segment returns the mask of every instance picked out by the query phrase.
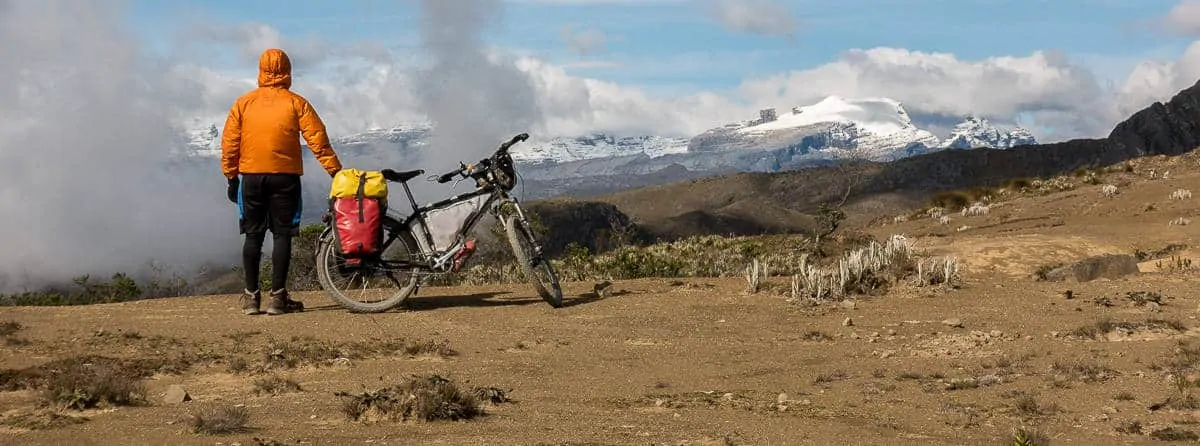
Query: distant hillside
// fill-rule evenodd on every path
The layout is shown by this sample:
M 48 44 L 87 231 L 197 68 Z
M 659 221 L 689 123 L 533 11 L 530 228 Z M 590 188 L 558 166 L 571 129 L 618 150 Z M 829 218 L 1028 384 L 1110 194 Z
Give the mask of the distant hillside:
M 795 232 L 808 228 L 812 220 L 808 216 L 820 203 L 840 199 L 849 179 L 859 180 L 846 202 L 849 215 L 881 215 L 923 203 L 934 192 L 975 187 L 997 187 L 1008 179 L 1052 176 L 1086 168 L 1104 167 L 1142 156 L 1183 154 L 1200 146 L 1200 83 L 1181 91 L 1166 103 L 1156 102 L 1115 126 L 1106 138 L 1073 140 L 1055 143 L 1027 145 L 1004 149 L 946 150 L 905 158 L 889 163 L 869 162 L 775 173 L 741 173 L 623 191 L 584 200 L 555 200 L 556 216 L 585 215 L 561 211 L 564 206 L 589 206 L 588 200 L 611 204 L 655 238 L 671 239 L 699 233 L 740 234 Z M 550 228 L 583 228 L 583 220 L 563 218 L 543 221 Z

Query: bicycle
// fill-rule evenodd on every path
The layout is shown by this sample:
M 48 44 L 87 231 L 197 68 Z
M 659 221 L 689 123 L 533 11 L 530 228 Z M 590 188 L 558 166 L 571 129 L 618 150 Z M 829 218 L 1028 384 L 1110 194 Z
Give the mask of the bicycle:
M 460 164 L 459 168 L 438 176 L 430 176 L 428 180 L 445 184 L 456 177 L 475 180 L 476 190 L 422 206 L 418 205 L 407 183 L 426 172 L 420 169 L 402 172 L 386 169 L 380 171 L 386 181 L 402 185 L 412 210 L 408 216 L 382 215 L 383 242 L 375 255 L 363 259 L 355 266 L 350 266 L 338 255 L 332 213 L 328 211 L 323 218 L 326 227 L 319 238 L 316 255 L 318 279 L 322 287 L 336 303 L 352 312 L 365 313 L 384 312 L 401 305 L 420 288 L 423 278 L 436 274 L 451 274 L 459 271 L 465 248 L 469 249 L 468 237 L 486 213 L 493 215 L 500 221 L 512 251 L 520 265 L 523 274 L 543 300 L 554 308 L 562 307 L 562 290 L 555 270 L 543 253 L 517 200 L 508 193 L 515 187 L 516 173 L 513 161 L 508 151 L 511 146 L 529 138 L 528 133 L 521 133 L 503 144 L 490 156 L 472 165 Z M 453 232 L 436 234 L 430 228 L 430 217 L 445 214 L 457 207 L 472 206 L 470 212 Z M 349 278 L 349 284 L 361 279 L 363 295 L 369 290 L 385 296 L 369 303 L 353 299 L 334 284 L 334 279 Z M 372 287 L 382 276 L 398 289 L 394 292 L 384 292 L 382 287 Z M 388 259 L 389 248 L 399 248 L 401 255 Z M 397 273 L 407 273 L 409 278 L 402 280 L 396 278 Z M 537 278 L 536 272 L 545 273 L 546 279 Z

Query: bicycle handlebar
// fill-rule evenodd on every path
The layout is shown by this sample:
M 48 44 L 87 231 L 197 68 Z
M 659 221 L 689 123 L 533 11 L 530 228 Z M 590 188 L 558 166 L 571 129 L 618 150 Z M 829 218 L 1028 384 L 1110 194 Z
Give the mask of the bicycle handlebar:
M 516 135 L 508 141 L 502 144 L 497 150 L 497 154 L 506 152 L 511 146 L 519 142 L 523 142 L 529 138 L 529 134 L 525 133 L 520 134 Z
M 526 141 L 529 137 L 528 133 L 520 133 L 520 134 L 513 136 L 509 141 L 502 143 L 493 156 L 498 156 L 506 153 L 508 149 L 516 143 Z M 441 175 L 437 179 L 437 183 L 445 183 L 451 181 L 456 175 L 460 175 L 468 167 L 460 162 L 460 167 L 454 170 Z
M 445 173 L 438 177 L 437 182 L 440 183 L 445 183 L 450 181 L 456 175 L 462 172 L 463 168 L 461 167 L 453 171 Z

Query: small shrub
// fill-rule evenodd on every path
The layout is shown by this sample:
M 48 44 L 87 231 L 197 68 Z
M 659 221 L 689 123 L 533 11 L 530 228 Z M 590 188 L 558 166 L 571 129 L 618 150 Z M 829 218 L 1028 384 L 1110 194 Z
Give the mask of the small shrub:
M 948 210 L 956 211 L 965 207 L 971 203 L 972 199 L 971 195 L 960 191 L 937 192 L 929 201 L 931 206 Z
M 837 370 L 826 374 L 821 374 L 815 377 L 812 382 L 813 385 L 819 385 L 826 384 L 847 379 L 850 378 L 848 374 L 841 370 Z
M 823 332 L 815 330 L 810 330 L 801 335 L 802 339 L 810 341 L 827 341 L 832 339 L 829 335 Z
M 1057 263 L 1059 264 L 1043 265 L 1037 268 L 1033 274 L 1035 281 L 1039 281 L 1039 282 L 1048 280 L 1050 272 L 1065 265 L 1061 263 Z
M 961 213 L 962 217 L 987 215 L 990 211 L 990 206 L 980 202 L 971 203 L 971 206 L 962 209 Z
M 7 321 L 3 322 L 0 322 L 0 337 L 12 336 L 20 330 L 24 328 L 23 325 L 16 321 Z
M 1142 430 L 1143 426 L 1142 423 L 1136 420 L 1125 422 L 1116 426 L 1115 430 L 1120 433 L 1138 435 L 1142 434 Z
M 754 294 L 758 293 L 762 285 L 762 279 L 770 274 L 767 271 L 767 267 L 756 258 L 752 262 L 747 268 L 745 274 L 745 278 L 747 282 L 747 294 Z
M 1021 192 L 1028 188 L 1032 187 L 1032 181 L 1027 178 L 1017 178 L 1005 180 L 1002 184 L 1002 188 L 1010 190 L 1016 192 Z
M 250 364 L 246 358 L 240 356 L 236 356 L 229 359 L 227 363 L 227 368 L 230 373 L 237 374 L 245 372 L 250 369 Z
M 472 393 L 478 401 L 493 404 L 509 403 L 513 401 L 509 396 L 510 389 L 503 389 L 489 386 L 481 387 L 477 387 L 472 388 Z
M 1118 189 L 1116 185 L 1106 184 L 1101 188 L 1101 192 L 1103 196 L 1110 198 L 1115 197 L 1118 193 Z
M 894 235 L 885 243 L 872 242 L 865 247 L 847 252 L 829 270 L 807 263 L 807 258 L 802 258 L 801 273 L 793 278 L 793 299 L 800 297 L 812 300 L 840 299 L 852 294 L 872 294 L 914 276 L 917 285 L 953 284 L 958 278 L 957 260 L 953 258 L 919 259 L 912 244 L 904 236 Z
M 448 341 L 440 341 L 427 340 L 423 341 L 412 341 L 406 342 L 404 349 L 404 353 L 411 356 L 419 356 L 424 355 L 442 357 L 456 356 L 459 353 L 451 347 Z
M 1014 432 L 1012 440 L 1012 446 L 1046 446 L 1050 445 L 1050 441 L 1048 437 L 1038 432 L 1023 428 L 1019 428 Z
M 1160 271 L 1175 273 L 1176 272 L 1186 272 L 1194 270 L 1192 259 L 1173 255 L 1167 260 L 1159 260 L 1155 262 L 1156 268 Z
M 452 381 L 435 374 L 429 375 L 413 375 L 405 382 L 393 387 L 357 394 L 339 392 L 334 394 L 342 398 L 342 411 L 351 421 L 426 421 L 471 419 L 482 415 L 483 411 L 477 398 L 473 393 L 460 390 Z
M 1117 401 L 1133 401 L 1137 399 L 1132 393 L 1126 392 L 1121 392 L 1114 395 L 1113 399 Z
M 246 431 L 250 417 L 249 411 L 245 406 L 239 405 L 235 406 L 211 405 L 201 409 L 192 416 L 192 427 L 193 433 L 208 435 L 224 435 L 242 432 Z
M 263 351 L 263 369 L 290 369 L 305 366 L 320 366 L 333 364 L 344 359 L 358 360 L 376 356 L 393 354 L 449 356 L 458 355 L 447 342 L 405 340 L 372 340 L 365 342 L 348 342 L 342 343 L 318 340 L 309 336 L 294 336 L 285 341 L 270 341 Z
M 82 305 L 122 302 L 141 299 L 144 293 L 143 288 L 137 284 L 135 280 L 123 273 L 114 273 L 109 281 L 96 281 L 87 275 L 77 277 L 72 280 L 73 289 L 68 287 L 49 287 L 45 290 L 0 296 L 0 306 L 49 306 Z
M 11 414 L 6 416 L 0 417 L 0 426 L 6 426 L 19 429 L 36 430 L 49 430 L 87 422 L 90 419 L 86 417 L 65 414 L 56 410 L 44 409 L 40 409 L 29 412 Z
M 1149 436 L 1157 440 L 1164 441 L 1188 441 L 1192 442 L 1200 440 L 1200 436 L 1194 432 L 1171 426 L 1152 431 Z
M 259 395 L 266 394 L 276 395 L 293 392 L 302 392 L 303 390 L 298 382 L 292 379 L 274 375 L 268 377 L 258 379 L 254 381 L 254 392 Z
M 1029 395 L 1025 395 L 1016 400 L 1014 407 L 1019 414 L 1026 417 L 1035 417 L 1052 413 L 1058 410 L 1057 406 L 1052 403 L 1048 404 L 1042 404 L 1035 398 Z
M 78 357 L 59 362 L 58 366 L 45 369 L 45 380 L 42 395 L 47 402 L 69 409 L 81 410 L 106 406 L 130 406 L 144 403 L 146 394 L 144 386 L 137 376 L 118 362 L 98 357 Z

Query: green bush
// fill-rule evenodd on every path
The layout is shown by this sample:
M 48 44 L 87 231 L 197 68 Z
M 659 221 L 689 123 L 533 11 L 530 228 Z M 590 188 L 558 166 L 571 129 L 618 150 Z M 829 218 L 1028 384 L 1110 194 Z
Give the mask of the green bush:
M 938 193 L 933 196 L 930 201 L 930 205 L 934 207 L 939 207 L 951 211 L 957 211 L 970 205 L 972 201 L 972 197 L 968 193 L 960 191 L 948 191 Z
M 136 283 L 132 278 L 122 273 L 115 273 L 109 281 L 95 281 L 88 275 L 76 277 L 71 281 L 75 288 L 63 290 L 52 287 L 45 290 L 0 296 L 0 306 L 47 306 L 80 305 L 121 302 L 141 299 L 143 295 L 143 288 Z

